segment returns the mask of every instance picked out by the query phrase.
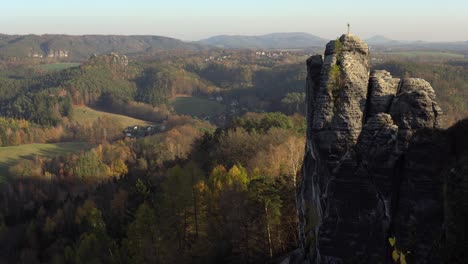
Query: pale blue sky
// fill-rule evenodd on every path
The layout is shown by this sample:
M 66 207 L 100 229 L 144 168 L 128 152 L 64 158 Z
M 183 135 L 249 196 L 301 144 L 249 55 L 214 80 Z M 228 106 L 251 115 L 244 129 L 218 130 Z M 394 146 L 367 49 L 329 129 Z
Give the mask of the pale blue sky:
M 468 40 L 468 0 L 386 0 L 350 0 L 346 1 L 332 0 L 286 0 L 282 1 L 266 0 L 168 0 L 4 0 L 0 0 L 1 11 L 0 22 L 0 33 L 13 34 L 43 34 L 47 33 L 82 34 L 118 34 L 129 35 L 134 34 L 163 35 L 188 40 L 195 40 L 219 34 L 234 34 L 253 35 L 277 32 L 306 32 L 331 39 L 345 32 L 347 21 L 351 23 L 352 32 L 365 38 L 378 34 L 401 40 L 418 40 L 441 41 Z

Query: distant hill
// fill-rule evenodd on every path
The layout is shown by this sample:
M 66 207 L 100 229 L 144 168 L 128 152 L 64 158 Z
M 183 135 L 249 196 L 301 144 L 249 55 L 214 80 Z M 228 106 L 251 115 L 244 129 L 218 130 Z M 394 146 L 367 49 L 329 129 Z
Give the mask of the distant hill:
M 370 45 L 383 45 L 396 44 L 400 43 L 398 41 L 388 38 L 382 35 L 376 35 L 364 40 Z
M 426 49 L 439 50 L 460 51 L 467 52 L 468 50 L 468 42 L 461 42 L 463 41 L 455 42 L 430 42 L 418 41 L 416 42 L 411 42 L 405 43 L 406 47 L 413 48 Z
M 239 49 L 243 48 L 256 49 L 290 49 L 305 48 L 315 46 L 323 46 L 329 41 L 317 36 L 306 33 L 273 33 L 271 34 L 256 36 L 230 35 L 224 35 L 216 36 L 198 41 L 197 43 L 201 44 L 214 46 L 222 48 L 230 48 Z
M 365 40 L 369 45 L 373 46 L 377 46 L 395 49 L 401 49 L 418 50 L 422 49 L 431 50 L 440 50 L 463 51 L 468 51 L 468 41 L 448 42 L 438 42 L 420 41 L 422 40 L 416 41 L 394 40 L 381 35 L 376 35 Z
M 25 58 L 29 57 L 36 58 L 53 58 L 77 60 L 86 60 L 92 53 L 103 54 L 113 52 L 124 54 L 144 52 L 155 52 L 161 50 L 176 50 L 180 49 L 187 50 L 199 50 L 204 48 L 196 43 L 189 43 L 173 38 L 158 36 L 130 36 L 108 35 L 84 35 L 80 36 L 64 35 L 8 35 L 0 34 L 0 58 L 7 58 L 12 57 Z

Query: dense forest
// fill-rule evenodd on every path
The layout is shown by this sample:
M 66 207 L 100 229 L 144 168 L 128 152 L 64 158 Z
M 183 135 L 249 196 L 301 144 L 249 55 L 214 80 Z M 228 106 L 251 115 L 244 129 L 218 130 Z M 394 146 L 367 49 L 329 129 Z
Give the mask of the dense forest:
M 250 115 L 236 120 L 236 124 L 226 130 L 214 129 L 206 124 L 181 122 L 164 133 L 132 141 L 127 140 L 101 144 L 87 151 L 62 157 L 48 158 L 36 157 L 32 160 L 23 160 L 10 167 L 9 172 L 16 180 L 2 185 L 2 247 L 5 260 L 23 263 L 115 263 L 185 263 L 258 262 L 294 248 L 297 242 L 295 199 L 296 174 L 302 160 L 304 118 L 292 118 L 278 114 Z
M 304 151 L 305 129 L 305 61 L 310 54 L 302 51 L 212 50 L 129 54 L 129 58 L 115 53 L 90 57 L 87 61 L 71 64 L 26 59 L 22 61 L 0 61 L 0 263 L 265 263 L 273 261 L 298 247 L 296 193 Z M 428 80 L 434 88 L 445 112 L 447 126 L 468 115 L 468 70 L 466 61 L 407 61 L 397 57 L 381 60 L 374 68 L 389 70 L 399 77 L 417 76 Z M 83 147 L 70 152 L 43 150 L 22 155 L 16 148 L 37 146 L 33 143 L 55 144 L 67 142 L 79 143 Z M 212 106 L 219 111 L 208 110 L 199 114 L 182 114 L 174 102 L 181 99 L 201 101 L 196 107 Z M 123 134 L 124 129 L 154 129 L 158 131 L 135 136 Z

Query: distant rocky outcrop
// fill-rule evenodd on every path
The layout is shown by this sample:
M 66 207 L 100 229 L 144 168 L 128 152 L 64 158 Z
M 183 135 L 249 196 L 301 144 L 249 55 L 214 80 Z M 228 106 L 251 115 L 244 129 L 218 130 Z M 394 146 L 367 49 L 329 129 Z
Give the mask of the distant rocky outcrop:
M 65 59 L 69 57 L 70 53 L 68 50 L 64 50 L 58 49 L 59 50 L 49 49 L 37 51 L 32 48 L 31 47 L 30 51 L 27 56 L 30 58 L 40 58 L 59 59 Z
M 127 56 L 119 54 L 112 52 L 113 53 L 97 56 L 99 55 L 94 54 L 90 57 L 87 63 L 88 64 L 105 64 L 111 66 L 124 66 L 124 67 L 128 65 L 128 60 Z
M 468 141 L 462 137 L 463 131 L 468 131 L 468 119 L 455 128 L 444 131 L 439 129 L 442 112 L 436 101 L 434 90 L 429 83 L 421 79 L 411 78 L 397 79 L 385 71 L 369 72 L 369 50 L 367 45 L 356 36 L 349 34 L 327 44 L 324 56 L 313 56 L 307 60 L 307 136 L 301 188 L 298 195 L 302 257 L 294 257 L 296 263 L 342 264 L 349 263 L 403 263 L 402 258 L 409 263 L 441 263 L 448 259 L 449 245 L 458 244 L 465 236 L 453 230 L 460 230 L 466 216 L 468 185 L 467 166 L 468 162 Z
M 51 49 L 52 50 L 48 50 L 46 56 L 49 58 L 57 58 L 59 59 L 64 58 L 68 58 L 69 56 L 69 52 L 68 50 L 64 50 L 58 49 L 57 50 Z

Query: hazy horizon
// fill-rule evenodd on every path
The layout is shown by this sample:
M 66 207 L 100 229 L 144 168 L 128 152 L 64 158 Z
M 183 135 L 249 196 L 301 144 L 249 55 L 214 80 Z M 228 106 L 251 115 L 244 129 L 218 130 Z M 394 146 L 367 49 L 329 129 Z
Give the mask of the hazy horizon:
M 58 34 L 81 35 L 90 34 L 111 35 L 155 35 L 171 37 L 188 41 L 194 41 L 217 35 L 260 35 L 279 32 L 304 32 L 328 39 L 333 39 L 346 32 L 346 22 L 351 23 L 351 32 L 365 39 L 377 35 L 382 35 L 394 40 L 447 42 L 468 40 L 468 4 L 458 0 L 436 1 L 412 1 L 394 0 L 390 9 L 380 2 L 367 0 L 358 0 L 351 3 L 334 0 L 313 4 L 304 0 L 292 0 L 287 3 L 279 3 L 262 0 L 252 2 L 240 0 L 235 3 L 220 3 L 214 0 L 194 1 L 183 0 L 161 1 L 136 0 L 132 1 L 114 0 L 91 1 L 87 0 L 72 0 L 65 2 L 54 0 L 46 0 L 40 1 L 24 0 L 20 2 L 3 3 L 4 16 L 0 17 L 0 33 L 9 34 Z

